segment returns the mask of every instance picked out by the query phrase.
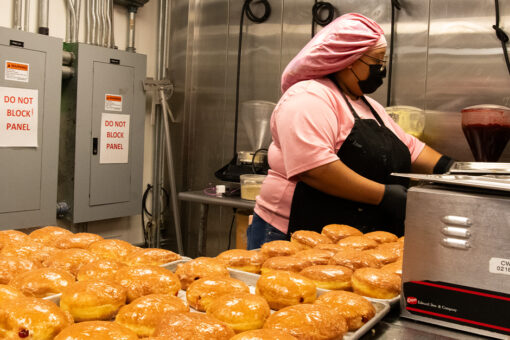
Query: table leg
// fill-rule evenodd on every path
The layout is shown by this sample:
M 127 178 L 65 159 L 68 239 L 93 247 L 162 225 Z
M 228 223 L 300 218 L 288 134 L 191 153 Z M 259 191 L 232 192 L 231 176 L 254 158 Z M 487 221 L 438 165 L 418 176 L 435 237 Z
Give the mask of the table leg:
M 198 235 L 198 256 L 205 256 L 206 254 L 207 232 L 207 227 L 208 213 L 209 205 L 207 204 L 200 204 L 200 221 Z

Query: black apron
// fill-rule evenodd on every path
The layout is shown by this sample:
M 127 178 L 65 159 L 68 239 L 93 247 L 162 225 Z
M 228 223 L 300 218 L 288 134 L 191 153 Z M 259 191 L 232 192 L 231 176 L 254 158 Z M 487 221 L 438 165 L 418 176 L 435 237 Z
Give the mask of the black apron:
M 361 119 L 358 115 L 345 95 L 335 81 L 355 120 L 352 130 L 342 145 L 337 154 L 341 161 L 358 174 L 371 180 L 383 184 L 397 184 L 408 186 L 409 180 L 389 175 L 393 172 L 409 173 L 411 168 L 411 157 L 407 146 L 390 130 L 386 127 L 378 114 L 365 97 L 361 97 L 363 101 L 370 109 L 375 119 Z M 310 230 L 320 232 L 325 225 L 332 224 L 346 224 L 359 229 L 364 233 L 377 230 L 382 230 L 392 232 L 398 235 L 404 235 L 404 224 L 400 221 L 395 221 L 377 206 L 357 202 L 344 199 L 324 193 L 300 181 L 296 186 L 292 201 L 289 222 L 288 235 L 297 230 Z

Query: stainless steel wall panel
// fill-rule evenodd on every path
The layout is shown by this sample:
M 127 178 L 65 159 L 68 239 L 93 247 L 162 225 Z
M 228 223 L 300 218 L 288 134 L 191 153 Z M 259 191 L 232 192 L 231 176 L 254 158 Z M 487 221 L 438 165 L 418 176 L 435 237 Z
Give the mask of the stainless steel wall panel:
M 463 160 L 473 160 L 468 145 L 460 128 L 461 121 L 460 110 L 470 105 L 489 104 L 508 105 L 510 90 L 510 77 L 504 63 L 500 41 L 496 37 L 495 32 L 492 28 L 495 22 L 495 9 L 493 0 L 431 0 L 429 45 L 426 96 L 426 110 L 433 112 L 427 119 L 425 131 L 425 139 L 430 145 L 443 152 Z M 501 26 L 510 22 L 510 6 L 501 0 Z M 510 148 L 506 148 L 501 161 L 510 159 Z

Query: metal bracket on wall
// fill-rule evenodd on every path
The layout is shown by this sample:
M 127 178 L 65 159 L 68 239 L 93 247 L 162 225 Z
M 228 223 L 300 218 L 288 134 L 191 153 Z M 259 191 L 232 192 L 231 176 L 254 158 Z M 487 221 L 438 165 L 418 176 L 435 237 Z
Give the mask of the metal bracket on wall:
M 155 80 L 151 78 L 147 78 L 143 83 L 144 89 L 152 98 L 151 122 L 154 126 L 156 113 L 155 106 L 157 104 L 161 105 L 161 110 L 163 117 L 165 133 L 165 138 L 167 166 L 169 175 L 171 198 L 177 244 L 179 253 L 183 255 L 183 246 L 180 219 L 180 215 L 176 188 L 174 162 L 173 157 L 171 144 L 169 116 L 171 122 L 175 123 L 176 121 L 168 104 L 167 100 L 171 98 L 174 88 L 173 84 L 168 80 Z M 156 230 L 157 235 L 159 235 L 160 230 Z M 159 240 L 159 236 L 155 239 Z

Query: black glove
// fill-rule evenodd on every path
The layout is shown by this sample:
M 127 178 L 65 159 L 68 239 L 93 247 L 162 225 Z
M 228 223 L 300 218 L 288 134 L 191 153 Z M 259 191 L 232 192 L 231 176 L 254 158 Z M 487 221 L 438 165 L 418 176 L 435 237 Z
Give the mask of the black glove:
M 380 202 L 379 207 L 395 222 L 403 224 L 405 217 L 406 210 L 407 188 L 401 185 L 393 184 L 385 185 L 385 190 L 382 201 Z
M 447 173 L 455 162 L 452 158 L 448 157 L 449 156 L 442 155 L 441 157 L 435 165 L 433 169 L 433 174 L 442 174 Z

